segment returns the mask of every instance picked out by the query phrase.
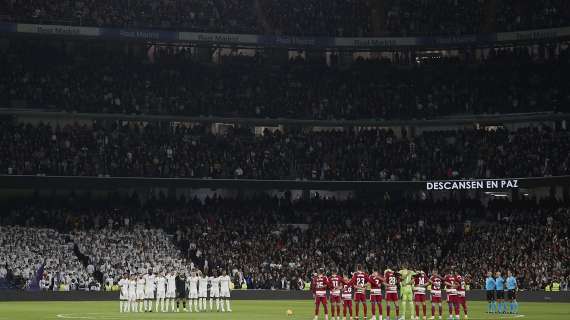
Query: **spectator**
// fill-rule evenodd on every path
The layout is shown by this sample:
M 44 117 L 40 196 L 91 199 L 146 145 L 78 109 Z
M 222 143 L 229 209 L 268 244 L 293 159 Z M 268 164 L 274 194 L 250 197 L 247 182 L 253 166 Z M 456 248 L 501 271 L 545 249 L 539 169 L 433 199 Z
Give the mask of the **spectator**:
M 39 282 L 42 278 L 46 280 L 54 290 L 59 289 L 59 285 L 67 286 L 73 281 L 79 281 L 87 277 L 84 267 L 79 262 L 73 253 L 73 245 L 61 234 L 53 229 L 43 228 L 29 228 L 17 226 L 6 226 L 0 225 L 0 262 L 6 272 L 0 271 L 6 275 L 11 272 L 14 277 L 13 281 L 21 287 L 28 286 L 34 282 Z
M 152 63 L 146 55 L 127 54 L 106 48 L 83 47 L 69 51 L 40 43 L 10 42 L 10 51 L 0 57 L 0 98 L 3 104 L 74 112 L 144 114 L 172 114 L 194 116 L 212 116 L 270 118 L 329 119 L 423 119 L 452 115 L 537 112 L 542 111 L 563 111 L 570 100 L 568 49 L 545 45 L 536 53 L 529 47 L 490 50 L 485 58 L 460 60 L 456 59 L 424 59 L 409 57 L 407 62 L 395 60 L 391 63 L 381 60 L 357 60 L 348 68 L 298 60 L 270 66 L 259 62 L 257 57 L 245 58 L 238 63 L 227 61 L 215 66 L 195 62 L 189 48 L 158 48 Z M 412 64 L 411 68 L 401 68 L 400 63 Z
M 248 0 L 198 1 L 153 1 L 149 0 L 120 2 L 108 0 L 88 0 L 73 4 L 65 2 L 55 4 L 46 0 L 22 3 L 6 0 L 1 0 L 0 5 L 4 22 L 15 22 L 132 28 L 152 28 L 210 32 L 263 34 L 268 33 L 303 36 L 365 36 L 382 34 L 395 35 L 455 35 L 501 31 L 510 31 L 567 26 L 569 22 L 570 8 L 566 0 L 523 1 L 505 0 L 497 3 L 496 13 L 485 1 L 477 0 L 387 0 L 378 5 L 371 1 L 314 0 L 298 1 L 286 0 L 263 2 Z M 376 28 L 372 28 L 373 22 L 378 24 Z
M 24 175 L 151 177 L 234 178 L 237 167 L 243 172 L 239 177 L 243 179 L 279 179 L 288 178 L 318 180 L 363 180 L 378 181 L 485 178 L 561 176 L 570 173 L 570 136 L 567 130 L 562 129 L 523 127 L 515 131 L 500 128 L 496 130 L 427 131 L 417 136 L 398 136 L 391 130 L 360 130 L 296 132 L 265 131 L 263 135 L 257 136 L 247 129 L 229 129 L 225 133 L 216 135 L 209 133 L 206 127 L 181 125 L 174 127 L 166 123 L 131 124 L 124 122 L 96 122 L 53 127 L 47 124 L 21 124 L 10 122 L 0 122 L 0 173 Z M 124 217 L 117 217 L 108 221 L 110 226 L 124 222 Z
M 322 266 L 350 272 L 356 263 L 363 263 L 366 267 L 410 265 L 427 270 L 438 269 L 443 273 L 450 265 L 473 278 L 472 288 L 482 288 L 485 271 L 514 271 L 521 288 L 539 290 L 545 287 L 552 278 L 563 278 L 569 275 L 570 242 L 561 236 L 567 234 L 570 210 L 565 202 L 540 202 L 530 199 L 513 202 L 493 200 L 485 206 L 477 200 L 454 201 L 406 200 L 388 205 L 372 201 L 350 200 L 345 201 L 317 199 L 292 201 L 258 196 L 250 199 L 207 199 L 203 202 L 195 200 L 188 202 L 166 201 L 170 204 L 163 207 L 158 199 L 150 199 L 131 216 L 136 226 L 132 236 L 120 228 L 111 231 L 105 227 L 93 229 L 91 224 L 82 225 L 83 230 L 74 231 L 74 240 L 107 277 L 113 278 L 124 271 L 151 268 L 157 271 L 167 269 L 186 270 L 192 260 L 196 268 L 205 269 L 206 261 L 209 267 L 230 270 L 237 287 L 244 283 L 250 289 L 282 289 L 292 282 L 297 289 L 313 271 Z M 55 219 L 36 219 L 38 226 L 53 225 L 65 217 Z M 71 211 L 56 209 L 57 215 L 81 215 L 82 208 Z M 58 286 L 73 283 L 58 274 L 53 282 Z M 168 234 L 158 229 L 144 229 L 142 225 L 150 225 L 172 231 Z M 172 234 L 181 233 L 181 240 L 175 243 Z M 28 209 L 34 217 L 42 209 Z M 465 231 L 466 220 L 471 222 L 470 232 Z M 195 249 L 187 250 L 189 243 L 195 243 Z M 90 277 L 86 282 L 89 289 L 93 288 Z M 422 228 L 417 223 L 424 220 Z M 552 224 L 546 223 L 549 216 Z

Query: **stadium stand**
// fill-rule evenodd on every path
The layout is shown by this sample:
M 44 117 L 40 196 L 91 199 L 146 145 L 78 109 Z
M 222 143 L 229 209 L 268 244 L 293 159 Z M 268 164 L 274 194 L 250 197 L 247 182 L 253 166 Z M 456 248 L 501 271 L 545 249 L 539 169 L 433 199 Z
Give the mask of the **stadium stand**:
M 334 0 L 330 1 L 324 0 L 312 0 L 300 2 L 292 0 L 282 0 L 278 1 L 266 1 L 266 9 L 265 13 L 271 25 L 273 32 L 279 34 L 309 36 L 365 36 L 370 34 L 371 28 L 370 24 L 371 16 L 371 1 L 358 0 L 354 1 Z
M 9 0 L 1 0 L 0 5 L 0 15 L 3 21 L 16 22 L 88 26 L 173 29 L 210 32 L 329 36 L 416 35 L 420 34 L 455 35 L 473 33 L 522 30 L 565 26 L 569 25 L 570 7 L 567 1 L 561 0 L 535 1 L 529 0 L 520 1 L 442 0 L 388 0 L 370 1 L 316 0 L 304 1 L 226 0 L 220 1 L 208 0 L 130 1 L 124 2 L 108 1 L 57 2 L 46 0 L 21 3 Z
M 567 26 L 570 21 L 570 7 L 566 1 L 560 0 L 536 1 L 516 1 L 512 0 L 496 1 L 484 1 L 476 0 L 468 1 L 446 0 L 425 0 L 421 1 L 407 0 L 384 1 L 387 5 L 386 30 L 391 32 L 415 35 L 427 34 L 436 35 L 440 34 L 449 35 L 474 34 L 478 33 L 502 31 L 512 31 L 560 27 Z
M 255 135 L 253 131 L 246 128 L 231 128 L 218 134 L 211 133 L 207 126 L 173 126 L 169 123 L 149 123 L 145 125 L 125 122 L 92 122 L 61 126 L 46 124 L 30 124 L 1 121 L 0 126 L 0 173 L 15 175 L 150 177 L 239 178 L 248 179 L 373 180 L 389 181 L 406 180 L 562 176 L 570 173 L 570 136 L 568 130 L 545 127 L 530 127 L 518 129 L 435 131 L 412 135 L 403 130 L 398 133 L 388 130 L 304 131 L 294 132 L 266 131 L 261 135 Z
M 570 97 L 568 30 L 536 30 L 543 28 L 570 27 L 570 0 L 304 0 L 246 0 L 28 1 L 0 0 L 0 269 L 0 290 L 16 288 L 62 291 L 115 289 L 121 274 L 202 269 L 212 276 L 217 269 L 229 271 L 235 288 L 299 290 L 320 267 L 350 272 L 361 262 L 367 270 L 408 266 L 443 273 L 455 269 L 472 280 L 471 288 L 483 289 L 485 272 L 515 270 L 521 290 L 544 290 L 556 280 L 567 290 L 570 282 L 570 132 L 568 128 Z M 541 185 L 503 190 L 416 190 L 433 179 L 468 179 L 521 178 Z M 56 28 L 56 32 L 13 23 L 120 28 L 93 35 L 81 28 Z M 164 29 L 223 34 L 189 39 Z M 329 37 L 366 37 L 419 36 L 413 39 L 334 39 Z M 124 36 L 124 28 L 145 30 L 140 36 Z M 256 184 L 270 187 L 261 192 L 239 187 Z M 316 185 L 328 188 L 326 197 L 309 188 Z M 522 34 L 497 35 L 495 32 L 531 30 Z M 248 34 L 238 42 L 231 39 L 235 33 Z M 278 189 L 293 184 L 303 190 Z M 89 185 L 69 190 L 89 179 Z M 398 192 L 384 191 L 405 184 Z M 108 177 L 129 177 L 150 179 L 112 179 Z M 360 187 L 339 191 L 345 185 Z
M 570 7 L 568 2 L 563 0 L 529 1 L 524 1 L 507 0 L 498 2 L 499 7 L 496 16 L 497 18 L 496 23 L 499 30 L 513 31 L 531 29 L 549 28 L 567 26 L 570 20 Z
M 296 59 L 284 64 L 266 64 L 260 56 L 246 57 L 235 61 L 228 57 L 227 62 L 220 64 L 197 63 L 188 48 L 178 50 L 172 47 L 151 49 L 152 54 L 127 54 L 96 45 L 76 46 L 68 51 L 65 46 L 43 44 L 35 44 L 15 42 L 0 59 L 0 65 L 5 71 L 0 76 L 0 104 L 5 107 L 29 107 L 78 112 L 145 114 L 169 114 L 195 116 L 216 116 L 268 118 L 327 119 L 422 119 L 451 115 L 512 113 L 546 111 L 565 111 L 564 105 L 570 103 L 569 72 L 569 58 L 567 46 L 542 46 L 537 50 L 530 45 L 511 49 L 491 49 L 485 58 L 420 60 L 410 57 L 408 62 L 390 63 L 384 60 L 357 60 L 350 68 Z
M 77 244 L 80 252 L 89 258 L 89 263 L 93 265 L 95 269 L 100 272 L 102 277 L 99 281 L 110 278 L 117 279 L 125 273 L 129 274 L 134 272 L 144 274 L 149 270 L 160 272 L 166 270 L 171 271 L 181 271 L 187 268 L 186 261 L 181 259 L 180 254 L 169 237 L 162 229 L 146 229 L 139 226 L 130 227 L 129 222 L 121 228 L 115 228 L 112 218 L 104 228 L 95 230 L 89 229 L 73 231 L 70 236 L 73 242 Z M 83 225 L 84 229 L 89 225 Z
M 29 226 L 34 224 L 33 220 L 28 220 L 28 226 L 5 225 L 1 223 L 0 228 L 0 278 L 5 279 L 4 285 L 10 288 L 10 283 L 20 287 L 34 287 L 43 286 L 43 290 L 49 287 L 64 290 L 75 290 L 86 287 L 92 282 L 91 276 L 75 255 L 73 251 L 73 242 L 65 235 L 51 228 L 36 228 Z
M 0 14 L 5 20 L 30 23 L 93 26 L 106 27 L 178 29 L 194 31 L 237 33 L 253 33 L 256 29 L 256 18 L 252 0 L 224 0 L 220 1 L 206 0 L 198 0 L 184 1 L 180 0 L 162 1 L 145 0 L 141 1 L 124 1 L 120 2 L 108 0 L 100 1 L 89 0 L 78 2 L 57 2 L 46 0 L 21 3 L 8 0 L 1 0 L 0 5 Z
M 148 199 L 145 205 L 123 202 L 115 206 L 108 200 L 104 206 L 82 199 L 70 207 L 65 207 L 66 200 L 51 199 L 56 206 L 51 209 L 29 206 L 26 213 L 37 226 L 58 226 L 63 221 L 81 218 L 83 222 L 74 239 L 79 248 L 96 261 L 104 261 L 104 274 L 118 276 L 122 271 L 131 269 L 141 257 L 136 254 L 141 247 L 147 248 L 144 256 L 153 267 L 179 267 L 176 262 L 186 259 L 198 268 L 223 268 L 231 270 L 236 283 L 244 283 L 250 288 L 295 289 L 296 278 L 308 279 L 315 270 L 323 265 L 351 271 L 356 263 L 364 263 L 367 268 L 381 268 L 409 264 L 429 270 L 436 268 L 442 272 L 454 267 L 473 277 L 472 288 L 480 288 L 484 283 L 484 270 L 517 270 L 520 288 L 541 289 L 554 277 L 568 280 L 570 245 L 567 235 L 570 210 L 567 203 L 552 199 L 522 199 L 515 201 L 493 200 L 485 206 L 477 200 L 468 199 L 385 201 L 340 200 L 316 198 L 303 200 L 258 196 L 251 198 L 190 200 L 163 198 Z M 0 218 L 1 225 L 18 224 L 20 206 Z M 37 230 L 30 227 L 9 227 L 23 234 L 29 234 Z M 148 240 L 134 236 L 139 234 L 151 235 Z M 44 218 L 46 209 L 54 218 Z M 148 229 L 158 227 L 170 233 Z M 175 243 L 180 251 L 172 250 Z M 153 251 L 159 255 L 145 255 Z M 155 259 L 163 254 L 166 259 Z
M 392 0 L 383 2 L 387 4 L 387 9 L 385 30 L 392 33 L 409 35 L 428 34 L 437 34 L 453 35 L 481 33 L 480 27 L 484 18 L 483 13 L 483 5 L 482 1 L 472 0 L 464 1 L 446 0 L 442 1 L 432 0 L 415 1 L 413 0 Z

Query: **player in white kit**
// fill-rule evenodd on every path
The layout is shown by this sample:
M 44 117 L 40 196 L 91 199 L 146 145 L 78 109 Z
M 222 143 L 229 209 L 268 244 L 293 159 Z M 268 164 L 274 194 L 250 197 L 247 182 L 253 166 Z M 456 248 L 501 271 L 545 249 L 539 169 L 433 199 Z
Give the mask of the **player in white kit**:
M 189 287 L 189 299 L 188 308 L 190 312 L 192 312 L 192 308 L 194 305 L 194 308 L 195 312 L 199 312 L 198 301 L 198 284 L 199 278 L 194 271 L 193 271 L 188 279 Z
M 166 294 L 166 311 L 168 311 L 168 307 L 170 304 L 171 310 L 171 311 L 175 312 L 176 287 L 176 277 L 175 273 L 171 271 L 166 276 L 167 287 Z
M 155 311 L 158 312 L 159 308 L 159 304 L 160 306 L 160 310 L 161 312 L 165 312 L 165 308 L 166 286 L 166 278 L 165 278 L 163 273 L 162 273 L 158 275 L 157 276 L 155 280 L 156 282 L 156 298 Z
M 155 275 L 153 274 L 151 269 L 149 269 L 147 274 L 145 276 L 145 297 L 144 306 L 145 312 L 152 312 L 152 303 L 155 297 L 154 295 L 155 287 Z
M 210 296 L 209 303 L 210 311 L 213 311 L 213 302 L 215 298 L 216 310 L 216 311 L 220 311 L 220 303 L 219 299 L 220 295 L 220 278 L 217 273 L 217 271 L 213 271 L 213 276 L 209 278 L 210 286 Z
M 138 308 L 138 312 L 142 312 L 144 311 L 143 306 L 145 299 L 145 282 L 144 275 L 140 274 L 138 277 L 136 284 L 136 296 Z
M 119 279 L 118 285 L 120 288 L 120 312 L 127 312 L 128 306 L 128 293 L 129 281 L 127 275 L 128 274 L 124 274 L 120 280 Z
M 136 299 L 136 285 L 137 279 L 135 275 L 132 275 L 129 281 L 128 300 L 128 306 L 130 307 L 130 311 L 133 312 L 137 312 Z
M 225 270 L 222 271 L 222 276 L 218 278 L 220 278 L 220 298 L 222 301 L 220 303 L 222 312 L 225 312 L 224 307 L 224 302 L 223 300 L 225 300 L 226 305 L 228 313 L 229 312 L 231 312 L 230 299 L 230 286 L 231 280 L 229 276 L 227 274 Z
M 200 279 L 199 277 L 198 286 L 198 295 L 200 304 L 199 305 L 199 309 L 202 311 L 207 311 L 206 304 L 208 288 L 208 278 L 205 273 L 202 273 Z

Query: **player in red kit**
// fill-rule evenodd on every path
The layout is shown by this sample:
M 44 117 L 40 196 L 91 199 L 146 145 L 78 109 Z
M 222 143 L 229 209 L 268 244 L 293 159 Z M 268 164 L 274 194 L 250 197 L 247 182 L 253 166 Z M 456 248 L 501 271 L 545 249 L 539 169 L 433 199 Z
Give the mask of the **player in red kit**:
M 434 270 L 430 279 L 431 289 L 431 309 L 432 313 L 431 320 L 435 319 L 435 309 L 436 303 L 438 306 L 439 316 L 439 320 L 442 320 L 442 288 L 443 280 L 438 274 L 437 270 Z
M 331 277 L 329 278 L 330 288 L 331 315 L 333 320 L 335 319 L 335 313 L 336 315 L 336 320 L 340 320 L 341 293 L 341 290 L 343 286 L 343 281 L 342 277 L 338 275 L 336 271 L 332 271 Z
M 399 314 L 398 291 L 398 284 L 400 279 L 396 273 L 390 269 L 388 269 L 384 272 L 384 276 L 386 291 L 386 302 L 387 320 L 391 319 L 390 318 L 390 302 L 394 302 L 393 303 L 395 307 L 396 317 L 397 320 L 400 316 Z
M 378 306 L 379 316 L 379 320 L 382 320 L 383 313 L 382 306 L 382 294 L 381 289 L 383 282 L 384 284 L 384 280 L 377 271 L 373 271 L 372 275 L 369 277 L 370 289 L 370 296 L 371 306 L 372 320 L 376 320 L 376 305 Z
M 356 308 L 355 313 L 356 317 L 359 318 L 359 302 L 362 303 L 363 309 L 363 313 L 365 320 L 367 316 L 366 286 L 369 281 L 369 277 L 363 270 L 362 265 L 357 265 L 357 271 L 353 275 L 350 284 L 354 287 L 355 291 L 354 299 Z
M 447 274 L 444 278 L 444 283 L 447 297 L 447 301 L 449 310 L 449 319 L 453 319 L 453 313 L 455 309 L 456 300 L 457 294 L 457 285 L 455 277 L 454 272 L 452 269 L 449 274 Z M 458 314 L 455 315 L 458 317 Z
M 426 320 L 427 316 L 426 311 L 426 288 L 429 283 L 429 279 L 426 275 L 424 271 L 418 271 L 413 277 L 413 283 L 414 285 L 413 290 L 414 296 L 415 310 L 416 320 L 420 319 L 419 318 L 419 313 L 420 304 L 422 305 L 423 319 Z
M 464 313 L 464 319 L 468 319 L 468 312 L 466 302 L 466 279 L 462 276 L 458 274 L 456 275 L 455 276 L 455 282 L 457 285 L 457 293 L 455 306 L 455 310 L 456 318 L 459 319 L 460 309 L 460 305 L 463 309 Z
M 330 286 L 329 280 L 324 274 L 324 269 L 319 269 L 317 276 L 312 279 L 311 286 L 313 293 L 315 297 L 315 313 L 314 320 L 318 319 L 319 310 L 320 308 L 320 304 L 322 304 L 324 309 L 325 319 L 328 320 L 327 295 L 327 290 Z
M 350 320 L 352 320 L 353 313 L 352 310 L 352 296 L 353 288 L 351 284 L 350 285 L 350 280 L 346 274 L 344 274 L 344 276 L 342 280 L 343 287 L 341 292 L 341 296 L 343 303 L 343 319 L 346 320 L 347 313 L 347 309 L 348 311 L 350 316 Z

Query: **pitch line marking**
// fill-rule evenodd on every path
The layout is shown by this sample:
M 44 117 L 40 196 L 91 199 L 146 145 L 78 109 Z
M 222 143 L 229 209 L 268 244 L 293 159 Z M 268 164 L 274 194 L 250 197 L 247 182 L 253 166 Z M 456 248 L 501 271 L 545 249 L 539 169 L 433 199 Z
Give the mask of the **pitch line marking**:
M 128 315 L 115 314 L 95 313 L 70 313 L 68 314 L 57 314 L 56 317 L 62 319 L 76 319 L 97 320 L 120 320 L 127 319 Z
M 515 315 L 501 315 L 498 317 L 480 317 L 469 317 L 469 320 L 496 320 L 513 319 L 527 317 L 523 314 L 519 314 Z
M 126 313 L 75 313 L 61 314 L 57 314 L 56 317 L 60 319 L 74 319 L 95 320 L 120 320 L 131 319 L 132 316 L 135 316 L 139 313 L 133 312 Z M 175 313 L 167 313 L 163 315 L 172 315 Z M 5 320 L 1 318 L 0 318 L 0 320 Z

